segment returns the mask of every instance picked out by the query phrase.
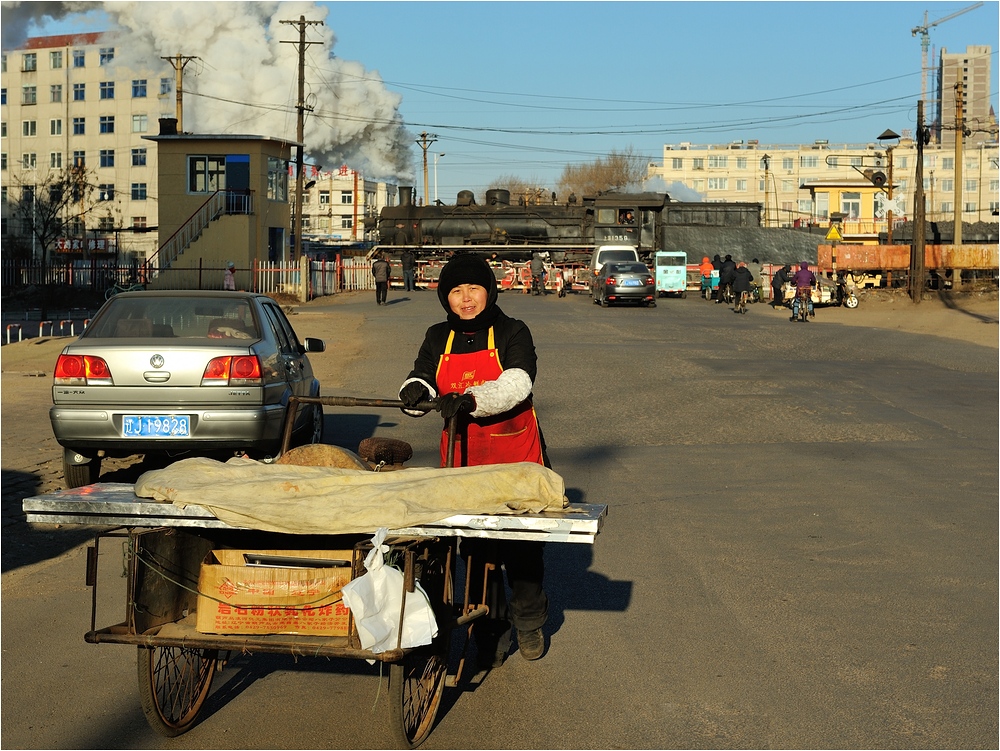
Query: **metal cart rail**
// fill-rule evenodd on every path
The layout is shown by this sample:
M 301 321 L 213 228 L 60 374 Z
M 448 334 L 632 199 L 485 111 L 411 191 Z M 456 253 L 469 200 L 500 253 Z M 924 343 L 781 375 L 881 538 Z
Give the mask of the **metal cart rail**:
M 232 654 L 267 653 L 381 661 L 389 665 L 389 727 L 400 746 L 414 748 L 425 740 L 433 728 L 446 684 L 457 685 L 465 665 L 465 654 L 474 621 L 489 614 L 484 593 L 487 583 L 470 582 L 470 565 L 456 604 L 457 542 L 463 537 L 593 544 L 607 514 L 605 505 L 574 504 L 562 512 L 544 512 L 512 516 L 463 514 L 431 524 L 390 530 L 386 543 L 401 565 L 404 582 L 400 624 L 405 610 L 406 592 L 413 592 L 417 583 L 427 593 L 438 624 L 438 635 L 430 645 L 411 649 L 400 646 L 377 653 L 363 649 L 351 614 L 346 635 L 246 634 L 201 633 L 196 627 L 199 570 L 210 551 L 225 547 L 288 550 L 351 550 L 351 579 L 365 574 L 364 559 L 371 548 L 370 535 L 289 535 L 232 526 L 216 518 L 208 509 L 192 505 L 185 508 L 136 497 L 131 484 L 100 483 L 24 499 L 22 506 L 29 522 L 111 527 L 98 533 L 87 552 L 87 583 L 92 589 L 91 625 L 84 639 L 89 643 L 127 644 L 137 646 L 139 696 L 147 720 L 154 729 L 166 736 L 178 736 L 196 725 L 216 671 Z M 98 628 L 98 564 L 101 542 L 108 538 L 125 538 L 126 600 L 124 621 Z M 399 406 L 392 400 L 357 400 L 334 397 L 312 397 L 322 403 L 349 406 Z M 464 640 L 455 672 L 449 673 L 450 639 L 456 628 Z M 289 425 L 294 418 L 294 406 L 289 409 Z

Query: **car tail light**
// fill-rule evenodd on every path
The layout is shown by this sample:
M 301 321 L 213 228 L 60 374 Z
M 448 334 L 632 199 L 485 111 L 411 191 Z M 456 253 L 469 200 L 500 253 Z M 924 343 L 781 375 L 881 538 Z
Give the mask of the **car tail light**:
M 203 374 L 202 385 L 208 386 L 213 385 L 260 385 L 262 381 L 262 370 L 259 358 L 255 355 L 244 355 L 242 356 L 226 356 L 214 358 L 208 363 Z
M 606 283 L 609 286 L 616 286 L 616 279 L 613 277 L 608 277 Z
M 107 363 L 102 357 L 87 355 L 71 355 L 61 354 L 58 359 L 54 371 L 53 382 L 58 385 L 113 385 L 113 380 Z
M 654 283 L 654 281 L 652 277 L 647 277 L 646 280 L 646 285 L 653 285 Z

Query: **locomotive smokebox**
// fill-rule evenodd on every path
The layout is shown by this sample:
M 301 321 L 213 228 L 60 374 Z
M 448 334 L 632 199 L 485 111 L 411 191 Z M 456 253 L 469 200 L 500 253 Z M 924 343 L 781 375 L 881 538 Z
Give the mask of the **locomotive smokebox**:
M 413 206 L 413 186 L 400 186 L 399 189 L 400 206 Z
M 492 189 L 486 191 L 486 205 L 491 206 L 501 205 L 506 206 L 510 206 L 510 191 L 506 189 Z
M 469 190 L 463 190 L 458 193 L 456 203 L 457 206 L 471 206 L 476 205 L 475 197 L 473 192 Z

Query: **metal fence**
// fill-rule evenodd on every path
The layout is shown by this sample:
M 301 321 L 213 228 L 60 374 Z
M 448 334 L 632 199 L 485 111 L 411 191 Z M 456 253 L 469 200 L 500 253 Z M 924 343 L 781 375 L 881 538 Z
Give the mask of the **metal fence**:
M 225 269 L 222 265 L 200 263 L 196 268 L 149 268 L 139 263 L 121 263 L 112 259 L 58 260 L 48 262 L 3 259 L 0 263 L 0 281 L 5 289 L 20 289 L 31 286 L 65 286 L 104 294 L 108 289 L 141 284 L 150 289 L 179 290 L 188 289 L 201 290 L 222 289 Z M 331 295 L 339 292 L 375 289 L 369 261 L 361 256 L 343 259 L 310 261 L 307 298 Z M 248 268 L 235 268 L 236 288 L 255 292 L 301 296 L 302 265 L 286 263 L 256 263 Z

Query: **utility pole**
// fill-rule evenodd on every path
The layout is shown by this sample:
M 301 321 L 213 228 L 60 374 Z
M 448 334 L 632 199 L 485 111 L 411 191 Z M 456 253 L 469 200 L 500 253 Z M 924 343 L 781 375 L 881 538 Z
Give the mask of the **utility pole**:
M 958 246 L 962 245 L 962 221 L 963 207 L 962 203 L 963 191 L 963 141 L 965 126 L 963 114 L 964 104 L 963 85 L 960 80 L 955 86 L 955 100 L 956 104 L 955 125 L 954 188 L 954 245 Z
M 436 134 L 429 134 L 424 130 L 420 135 L 420 139 L 415 142 L 422 147 L 423 155 L 423 167 L 424 189 L 424 204 L 427 205 L 427 198 L 429 194 L 428 169 L 427 153 L 428 149 L 436 140 Z
M 910 291 L 911 299 L 914 304 L 920 304 L 925 282 L 925 229 L 926 209 L 923 182 L 923 147 L 929 139 L 929 132 L 925 132 L 924 121 L 924 103 L 921 99 L 917 105 L 917 162 L 915 168 L 915 182 L 913 230 L 910 265 Z
M 324 25 L 322 21 L 307 21 L 303 15 L 296 21 L 282 19 L 279 23 L 297 26 L 299 31 L 299 42 L 282 41 L 281 43 L 297 44 L 296 49 L 298 53 L 298 94 L 296 107 L 297 111 L 295 209 L 293 232 L 294 236 L 294 246 L 292 250 L 292 261 L 301 258 L 302 240 L 302 203 L 304 188 L 304 120 L 305 112 L 314 109 L 305 105 L 304 60 L 305 51 L 310 44 L 319 44 L 319 42 L 307 42 L 305 38 L 306 28 L 316 25 L 320 26 Z
M 177 133 L 183 133 L 183 71 L 185 66 L 190 62 L 199 58 L 192 56 L 184 56 L 179 53 L 172 57 L 160 57 L 165 61 L 169 62 L 175 71 L 175 111 L 177 122 Z

